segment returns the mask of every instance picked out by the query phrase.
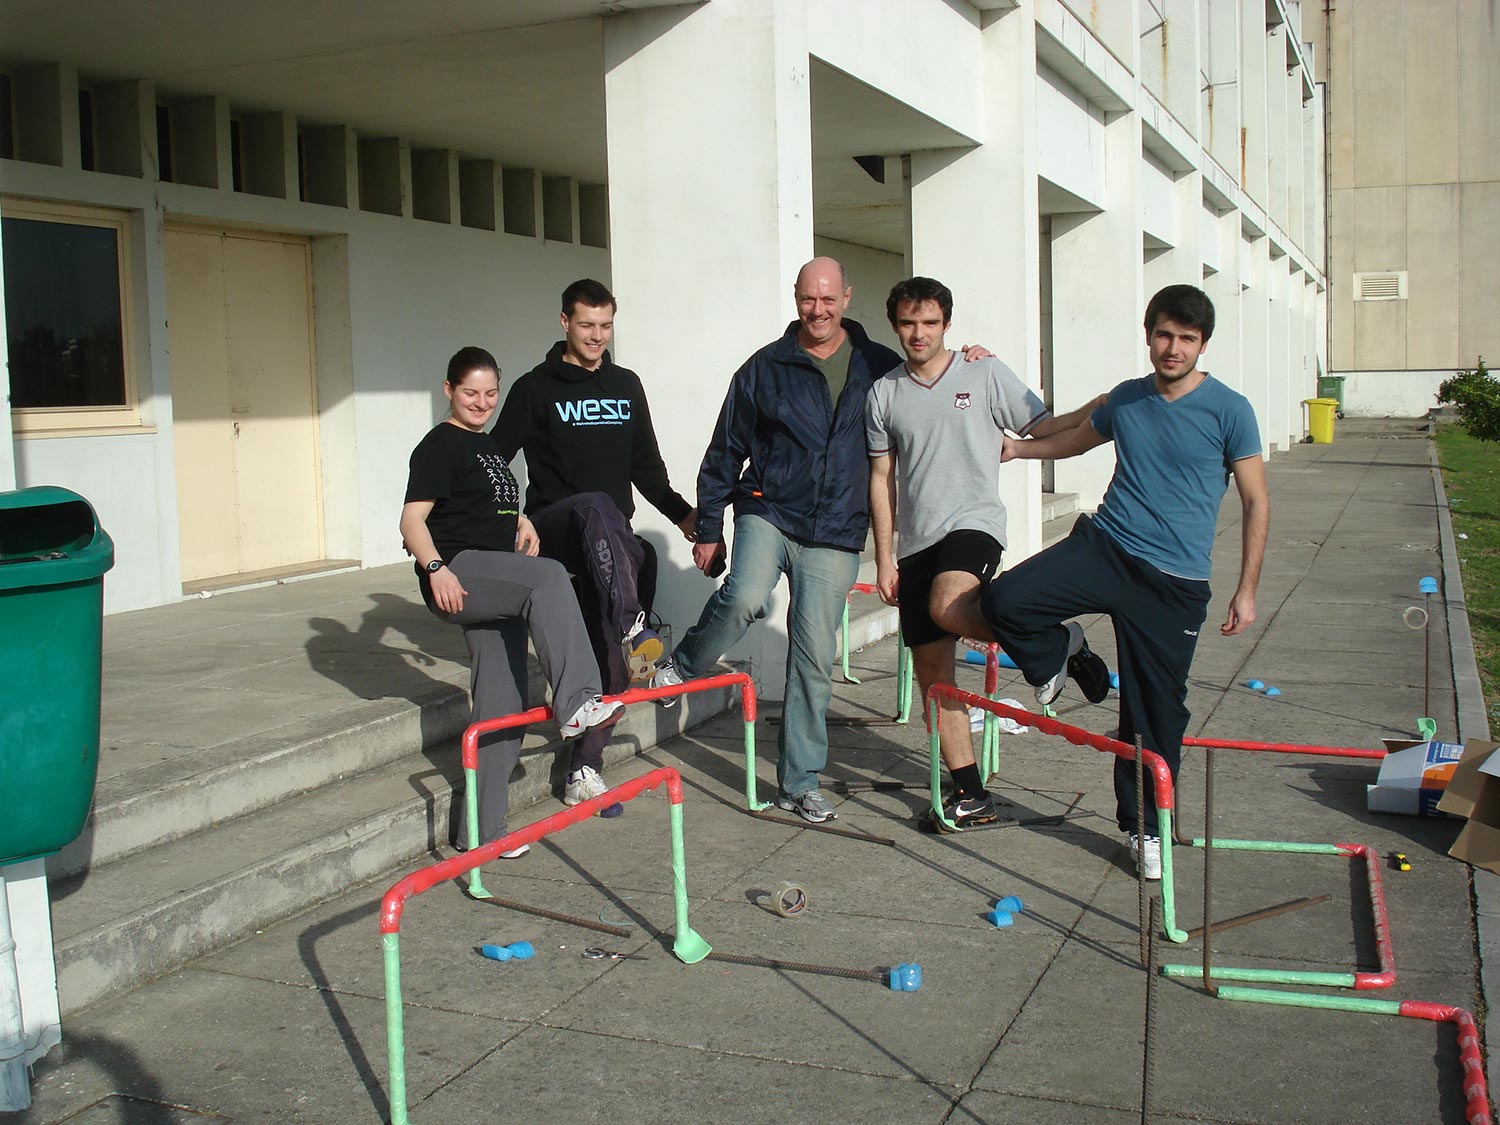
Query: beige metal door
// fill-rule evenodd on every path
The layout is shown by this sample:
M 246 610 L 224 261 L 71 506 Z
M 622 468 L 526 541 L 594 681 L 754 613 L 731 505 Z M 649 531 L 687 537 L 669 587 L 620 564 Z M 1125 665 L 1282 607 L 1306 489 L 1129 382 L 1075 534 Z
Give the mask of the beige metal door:
M 290 566 L 320 559 L 323 554 L 310 308 L 309 253 L 307 241 L 291 237 L 171 227 L 166 232 L 170 360 L 173 396 L 175 467 L 178 486 L 182 577 L 184 582 Z

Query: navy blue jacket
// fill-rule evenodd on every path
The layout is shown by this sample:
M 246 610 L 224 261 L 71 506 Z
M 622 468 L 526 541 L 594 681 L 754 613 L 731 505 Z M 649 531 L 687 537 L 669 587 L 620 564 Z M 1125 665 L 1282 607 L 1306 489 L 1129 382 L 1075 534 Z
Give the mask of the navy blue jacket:
M 848 379 L 837 404 L 831 403 L 828 382 L 797 341 L 798 322 L 792 323 L 782 337 L 753 354 L 734 375 L 698 476 L 698 541 L 722 541 L 725 508 L 733 503 L 737 515 L 759 515 L 788 536 L 804 543 L 859 551 L 865 547 L 869 525 L 868 496 L 869 465 L 865 437 L 865 403 L 873 381 L 902 362 L 894 351 L 870 340 L 859 323 L 846 319 L 842 322 L 853 348 Z

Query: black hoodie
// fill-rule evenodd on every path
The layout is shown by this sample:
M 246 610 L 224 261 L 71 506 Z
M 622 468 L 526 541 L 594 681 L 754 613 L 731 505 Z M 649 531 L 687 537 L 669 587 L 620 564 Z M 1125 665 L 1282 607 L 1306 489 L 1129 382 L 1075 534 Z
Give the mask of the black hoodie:
M 500 411 L 492 435 L 506 460 L 513 460 L 518 450 L 525 451 L 529 479 L 524 510 L 529 514 L 569 496 L 596 491 L 609 495 L 627 520 L 635 513 L 632 483 L 644 498 L 675 524 L 692 512 L 692 506 L 672 488 L 657 442 L 642 384 L 633 371 L 614 365 L 607 350 L 599 367 L 592 371 L 563 360 L 564 341 L 554 344 L 544 361 L 514 383 Z

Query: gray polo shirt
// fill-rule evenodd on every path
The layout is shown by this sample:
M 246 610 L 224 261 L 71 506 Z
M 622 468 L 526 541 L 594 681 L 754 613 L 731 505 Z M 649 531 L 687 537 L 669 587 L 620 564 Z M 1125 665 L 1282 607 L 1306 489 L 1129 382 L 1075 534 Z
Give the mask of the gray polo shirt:
M 1007 545 L 1005 508 L 998 495 L 998 477 L 1004 429 L 1023 436 L 1050 413 L 1039 397 L 1027 388 L 1008 366 L 993 357 L 968 363 L 955 351 L 947 368 L 931 383 L 920 382 L 904 363 L 876 381 L 868 395 L 866 416 L 867 448 L 871 457 L 896 455 L 897 463 L 897 526 L 900 558 L 906 558 L 935 544 L 955 530 L 976 530 L 992 535 L 1003 547 Z

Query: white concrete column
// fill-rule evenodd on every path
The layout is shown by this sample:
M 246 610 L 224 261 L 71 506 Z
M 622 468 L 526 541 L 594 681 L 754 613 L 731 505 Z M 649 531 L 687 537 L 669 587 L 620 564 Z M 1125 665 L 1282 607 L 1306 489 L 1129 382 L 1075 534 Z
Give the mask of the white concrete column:
M 1239 77 L 1241 136 L 1238 159 L 1228 169 L 1237 175 L 1243 189 L 1260 205 L 1269 210 L 1267 195 L 1267 38 L 1263 6 L 1253 3 L 1240 5 L 1241 28 Z
M 985 106 L 982 144 L 971 149 L 918 152 L 911 155 L 911 273 L 936 277 L 954 292 L 954 318 L 948 344 L 983 343 L 1018 374 L 1026 385 L 1041 394 L 1039 263 L 1038 258 L 1035 26 L 1033 4 L 1029 1 L 990 22 L 981 35 Z M 1041 463 L 1016 460 L 999 471 L 999 493 L 1008 510 L 1008 567 L 1041 547 Z
M 1175 234 L 1174 244 L 1170 248 L 1157 252 L 1143 267 L 1143 293 L 1146 299 L 1159 289 L 1170 284 L 1184 284 L 1202 285 L 1204 256 L 1202 241 L 1202 174 L 1199 169 L 1177 173 L 1171 187 Z
M 695 8 L 648 9 L 623 13 L 603 21 L 612 285 L 621 303 L 618 359 L 641 373 L 658 419 L 658 436 L 674 485 L 692 499 L 698 467 L 732 374 L 752 352 L 780 335 L 796 313 L 792 293 L 797 268 L 812 255 L 811 127 L 805 9 L 794 0 L 720 0 Z M 680 534 L 647 506 L 637 512 L 637 527 L 656 541 L 662 560 L 657 610 L 681 633 L 694 621 L 713 584 L 688 568 Z M 780 693 L 786 642 L 758 626 L 734 655 L 754 660 L 763 688 Z M 783 628 L 779 604 L 766 622 L 779 633 Z
M 1289 319 L 1287 303 L 1288 276 L 1286 255 L 1273 255 L 1268 260 L 1266 291 L 1268 302 L 1266 384 L 1266 437 L 1274 451 L 1287 449 L 1291 423 L 1287 411 L 1287 388 L 1290 381 L 1287 370 L 1289 359 Z
M 1265 455 L 1269 455 L 1273 438 L 1269 407 L 1269 366 L 1271 362 L 1269 343 L 1270 304 L 1267 288 L 1270 265 L 1267 239 L 1261 235 L 1247 241 L 1242 235 L 1241 262 L 1245 286 L 1240 303 L 1241 327 L 1241 375 L 1239 389 L 1247 398 L 1254 409 Z
M 1313 396 L 1305 391 L 1305 339 L 1302 274 L 1288 255 L 1285 300 L 1287 315 L 1286 362 L 1285 366 L 1286 380 L 1282 399 L 1286 422 L 1287 448 L 1301 440 L 1301 400 Z
M 21 1061 L 28 1068 L 61 1041 L 61 1027 L 55 965 L 54 945 L 44 859 L 36 859 L 4 866 L 4 895 L 8 904 L 22 1008 L 23 1054 Z
M 1209 82 L 1209 88 L 1203 92 L 1204 104 L 1201 138 L 1205 147 L 1220 165 L 1237 177 L 1239 173 L 1241 83 L 1239 79 L 1241 65 L 1240 48 L 1240 17 L 1235 0 L 1209 0 L 1201 17 L 1208 23 L 1203 61 Z
M 1139 188 L 1142 131 L 1137 113 L 1122 113 L 1105 125 L 1106 210 L 1096 214 L 1057 214 L 1052 216 L 1053 317 L 1053 381 L 1056 406 L 1067 411 L 1123 380 L 1148 373 L 1142 322 L 1145 304 Z M 1081 508 L 1090 510 L 1098 504 L 1114 471 L 1113 445 L 1104 445 L 1090 452 L 1055 464 L 1054 485 L 1057 493 L 1077 492 Z
M 1215 331 L 1209 346 L 1204 365 L 1218 380 L 1235 389 L 1240 389 L 1242 382 L 1241 254 L 1243 245 L 1240 214 L 1234 209 L 1219 216 L 1213 223 L 1213 234 L 1217 241 L 1218 270 L 1204 279 L 1203 288 L 1215 305 Z
M 1202 39 L 1200 21 L 1209 17 L 1202 0 L 1166 0 L 1162 6 L 1165 18 L 1164 32 L 1165 54 L 1163 70 L 1163 90 L 1160 100 L 1174 117 L 1195 137 L 1202 137 L 1199 120 L 1202 105 L 1200 50 Z

